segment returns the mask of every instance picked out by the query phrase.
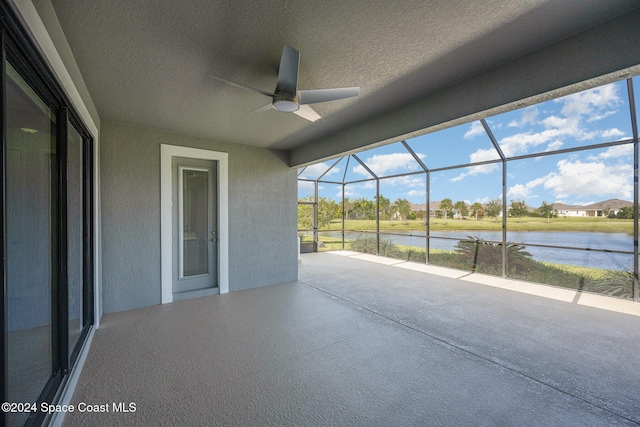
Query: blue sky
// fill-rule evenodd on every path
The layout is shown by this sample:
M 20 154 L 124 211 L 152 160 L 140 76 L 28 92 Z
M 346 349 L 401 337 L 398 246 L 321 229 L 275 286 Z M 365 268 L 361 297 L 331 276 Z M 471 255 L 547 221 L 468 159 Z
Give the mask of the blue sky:
M 503 153 L 509 157 L 632 139 L 631 119 L 626 81 L 621 81 L 495 116 L 486 119 Z M 522 200 L 537 208 L 543 201 L 571 204 L 588 204 L 612 198 L 633 200 L 633 143 L 601 149 L 595 149 L 507 162 L 507 200 Z M 480 122 L 476 121 L 407 140 L 409 145 L 429 169 L 434 169 L 500 158 Z M 436 201 L 446 197 L 454 201 L 483 202 L 502 196 L 502 163 L 491 164 L 431 172 L 431 200 Z M 380 177 L 421 170 L 420 166 L 399 142 L 356 154 Z M 414 203 L 424 203 L 426 195 L 425 174 L 380 180 L 381 194 L 393 201 L 403 197 Z M 324 176 L 326 180 L 347 182 L 369 178 L 369 173 L 352 159 L 347 166 L 346 157 Z M 346 185 L 346 195 L 354 200 L 361 197 L 372 199 L 375 195 L 375 181 Z M 300 176 L 315 179 L 338 159 L 310 166 Z M 319 196 L 340 200 L 340 186 L 320 183 Z M 299 183 L 299 197 L 313 193 L 307 183 Z M 636 99 L 640 98 L 640 76 L 633 79 Z

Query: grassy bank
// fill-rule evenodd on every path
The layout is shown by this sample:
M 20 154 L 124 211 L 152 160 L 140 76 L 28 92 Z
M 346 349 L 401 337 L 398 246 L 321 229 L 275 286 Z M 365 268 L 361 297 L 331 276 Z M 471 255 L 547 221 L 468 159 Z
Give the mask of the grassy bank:
M 633 277 L 631 272 L 549 263 L 536 261 L 527 256 L 515 259 L 510 251 L 510 259 L 514 261 L 509 264 L 507 276 L 513 278 L 531 282 L 587 291 L 627 299 L 632 298 Z M 471 271 L 498 276 L 502 276 L 501 250 L 498 245 L 487 244 L 480 247 L 480 251 L 473 254 L 473 258 L 465 257 L 463 252 L 434 249 L 430 250 L 430 264 L 448 267 L 466 271 Z M 380 239 L 380 255 L 387 257 L 422 263 L 426 262 L 426 254 L 423 248 L 393 244 L 385 239 Z M 365 253 L 376 254 L 376 239 L 371 236 L 365 236 L 352 241 L 345 241 L 345 249 Z M 321 236 L 319 251 L 342 250 L 341 238 L 337 238 Z
M 633 233 L 633 220 L 611 219 L 594 217 L 576 218 L 556 218 L 548 220 L 544 218 L 525 217 L 521 219 L 507 218 L 507 229 L 511 231 L 577 231 L 600 232 L 618 232 Z M 430 231 L 500 231 L 502 226 L 502 220 L 499 218 L 497 223 L 493 218 L 484 218 L 479 220 L 471 219 L 460 220 L 456 219 L 448 219 L 446 225 L 442 218 L 431 218 L 430 223 Z M 380 225 L 380 231 L 425 231 L 425 221 L 415 220 L 403 221 L 399 220 L 381 220 Z M 376 231 L 376 220 L 345 220 L 345 230 Z M 333 220 L 329 227 L 321 230 L 341 230 L 343 223 L 339 220 Z

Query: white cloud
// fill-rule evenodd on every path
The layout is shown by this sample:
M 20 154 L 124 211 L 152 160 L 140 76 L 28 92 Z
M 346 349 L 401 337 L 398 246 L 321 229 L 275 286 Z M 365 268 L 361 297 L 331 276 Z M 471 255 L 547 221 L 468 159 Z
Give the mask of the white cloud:
M 547 129 L 540 132 L 535 132 L 529 131 L 525 133 L 520 133 L 508 136 L 499 141 L 500 146 L 507 157 L 528 153 L 530 148 L 549 143 L 558 146 L 563 144 L 561 137 L 568 136 L 582 140 L 591 139 L 596 136 L 596 132 L 588 132 L 581 128 L 580 123 L 578 118 L 561 118 L 554 116 L 550 116 L 541 122 Z
M 314 182 L 306 181 L 300 181 L 299 179 L 298 184 L 298 194 L 301 195 L 313 195 L 315 192 L 315 186 Z
M 485 120 L 489 126 L 492 130 L 499 130 L 504 128 L 504 123 L 502 122 L 496 121 L 496 117 L 492 118 L 488 118 Z
M 602 131 L 601 136 L 608 139 L 612 139 L 617 137 L 621 137 L 625 135 L 626 134 L 622 131 L 616 128 L 613 128 Z
M 480 121 L 476 121 L 471 124 L 471 125 L 469 129 L 464 135 L 464 139 L 473 139 L 474 137 L 485 133 L 484 127 L 482 125 Z
M 601 120 L 607 117 L 617 113 L 618 110 L 609 110 L 611 111 L 607 111 L 602 114 L 592 114 L 587 120 L 588 122 L 592 122 Z
M 578 116 L 582 115 L 587 116 L 587 121 L 593 121 L 600 120 L 616 112 L 612 110 L 622 102 L 621 98 L 617 94 L 617 86 L 613 83 L 574 94 L 561 98 L 555 101 L 564 104 L 561 111 L 564 116 Z
M 458 182 L 469 176 L 474 176 L 480 174 L 488 174 L 494 172 L 499 166 L 495 163 L 492 164 L 480 165 L 467 168 L 466 171 L 451 179 L 452 182 Z M 499 156 L 495 149 L 479 149 L 470 155 L 470 163 L 480 162 L 490 160 L 495 160 L 499 158 Z
M 499 159 L 499 155 L 495 149 L 491 148 L 489 149 L 479 149 L 475 152 L 470 155 L 470 162 L 472 163 Z
M 414 187 L 423 188 L 427 185 L 426 184 L 424 178 L 424 175 L 420 176 L 404 176 L 393 178 L 381 180 L 381 189 L 388 185 L 396 187 L 407 188 L 416 188 Z M 382 193 L 385 190 L 381 190 Z
M 426 190 L 411 190 L 405 194 L 407 194 L 407 196 L 411 197 L 426 196 Z
M 508 198 L 517 199 L 524 199 L 528 198 L 532 190 L 525 185 L 521 184 L 517 184 L 509 188 L 507 195 Z
M 541 122 L 548 131 L 543 131 L 547 136 L 551 136 L 555 135 L 560 136 L 570 136 L 582 140 L 591 139 L 598 134 L 595 132 L 587 132 L 583 127 L 579 116 L 574 116 L 563 118 L 555 116 L 549 116 Z
M 624 101 L 617 95 L 618 88 L 615 83 L 603 86 L 554 100 L 562 105 L 560 113 L 543 112 L 547 117 L 539 118 L 539 110 L 534 107 L 529 107 L 522 110 L 522 118 L 509 123 L 509 127 L 521 127 L 538 124 L 543 126 L 544 130 L 537 132 L 530 130 L 505 137 L 499 143 L 506 156 L 511 156 L 529 153 L 532 148 L 547 144 L 546 152 L 562 147 L 564 138 L 574 138 L 581 141 L 589 140 L 599 137 L 610 139 L 622 137 L 624 133 L 616 128 L 604 130 L 589 130 L 584 124 L 601 120 L 617 112 L 617 107 Z
M 400 170 L 405 171 L 410 170 L 408 171 L 418 170 L 419 166 L 411 154 L 407 153 L 393 153 L 389 154 L 377 154 L 365 160 L 364 162 L 377 176 L 384 176 Z M 353 167 L 353 172 L 369 177 L 371 176 L 362 165 L 358 165 Z M 422 160 L 426 157 L 424 154 L 416 153 L 418 157 Z
M 300 178 L 312 179 L 316 179 L 325 172 L 331 167 L 332 163 L 323 162 L 307 166 Z M 340 167 L 333 167 L 324 177 L 340 172 Z
M 394 201 L 399 198 L 415 198 L 419 196 L 421 197 L 426 195 L 426 182 L 423 175 L 421 176 L 405 176 L 388 179 L 380 180 L 381 187 L 380 191 L 383 196 L 391 198 Z
M 549 143 L 545 151 L 552 151 L 557 150 L 561 148 L 563 144 L 563 142 L 559 140 L 557 140 Z
M 535 107 L 527 107 L 522 110 L 521 120 L 513 120 L 506 126 L 511 127 L 523 127 L 526 125 L 532 125 L 536 123 L 536 119 L 539 113 L 538 109 Z
M 507 194 L 507 199 L 525 199 L 533 197 L 532 194 L 533 189 L 545 183 L 547 177 L 542 177 L 534 180 L 530 181 L 525 184 L 517 184 L 509 188 Z
M 564 118 L 556 116 L 549 116 L 541 121 L 544 127 L 548 129 L 559 128 L 565 128 L 569 126 L 574 128 L 578 124 L 577 117 L 568 118 Z M 568 122 L 571 120 L 571 123 Z
M 489 202 L 492 198 L 488 196 L 487 196 L 480 198 L 476 198 L 474 202 L 478 202 L 482 204 L 485 204 Z
M 453 182 L 458 182 L 464 179 L 469 176 L 475 176 L 479 174 L 488 174 L 493 172 L 498 169 L 498 165 L 494 163 L 495 164 L 490 164 L 474 166 L 467 168 L 466 171 L 455 177 L 450 180 Z
M 555 201 L 570 199 L 579 199 L 590 196 L 596 198 L 606 197 L 611 198 L 630 199 L 633 194 L 633 186 L 630 179 L 634 168 L 630 165 L 619 165 L 611 166 L 599 161 L 583 162 L 579 160 L 560 160 L 557 164 L 558 170 L 524 184 L 518 184 L 511 187 L 508 191 L 508 198 L 514 198 L 525 199 L 533 197 L 537 197 L 532 190 L 541 185 L 544 189 L 552 191 Z
M 633 154 L 633 144 L 625 144 L 621 145 L 610 147 L 604 152 L 601 153 L 596 156 L 590 156 L 588 160 L 606 159 L 610 159 L 624 157 L 631 157 Z
M 557 132 L 547 130 L 539 133 L 534 133 L 530 131 L 525 133 L 520 133 L 508 136 L 499 141 L 499 144 L 505 156 L 510 157 L 520 154 L 527 153 L 529 148 L 537 146 L 546 143 L 557 136 Z
M 633 186 L 630 178 L 633 173 L 633 167 L 629 165 L 608 166 L 602 162 L 589 162 L 562 160 L 557 163 L 558 172 L 549 174 L 544 184 L 544 188 L 552 190 L 556 198 L 583 197 L 590 196 L 607 197 L 629 199 L 633 196 Z
M 347 185 L 349 186 L 345 186 L 345 190 L 344 193 L 345 198 L 349 198 L 356 199 L 362 197 L 360 193 L 358 192 L 356 187 L 353 185 Z M 341 196 L 336 196 L 339 198 L 343 197 L 340 195 Z
M 362 198 L 373 199 L 375 196 L 376 183 L 374 179 L 374 181 L 369 181 L 350 184 L 345 185 L 345 196 L 353 199 Z

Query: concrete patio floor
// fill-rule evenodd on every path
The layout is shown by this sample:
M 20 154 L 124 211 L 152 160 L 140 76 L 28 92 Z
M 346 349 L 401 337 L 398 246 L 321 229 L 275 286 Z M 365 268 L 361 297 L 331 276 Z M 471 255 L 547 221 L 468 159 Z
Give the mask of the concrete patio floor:
M 227 294 L 105 315 L 98 329 L 71 403 L 94 404 L 135 403 L 135 412 L 68 413 L 63 425 L 253 425 L 444 426 L 459 425 L 584 426 L 640 425 L 640 304 L 549 287 L 346 252 L 303 254 L 299 268 L 299 281 Z

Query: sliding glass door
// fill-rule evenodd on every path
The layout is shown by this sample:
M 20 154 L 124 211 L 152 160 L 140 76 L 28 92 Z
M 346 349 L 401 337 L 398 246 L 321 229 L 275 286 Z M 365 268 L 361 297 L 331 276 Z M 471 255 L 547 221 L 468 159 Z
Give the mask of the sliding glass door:
M 0 274 L 2 303 L 0 307 L 3 338 L 0 342 L 2 363 L 2 401 L 11 405 L 3 408 L 0 425 L 39 425 L 46 421 L 46 414 L 39 411 L 43 402 L 53 404 L 73 368 L 93 321 L 93 190 L 93 151 L 91 137 L 24 35 L 3 0 L 2 53 L 2 98 L 0 124 L 3 134 L 0 168 L 0 212 L 3 261 Z
M 8 353 L 8 402 L 35 402 L 51 377 L 54 359 L 54 322 L 53 292 L 56 288 L 55 264 L 58 257 L 55 224 L 57 208 L 56 185 L 56 158 L 53 130 L 55 117 L 51 110 L 30 88 L 11 66 L 7 66 L 6 87 L 6 214 L 7 254 L 6 258 Z M 11 421 L 24 421 L 28 412 L 9 414 Z

